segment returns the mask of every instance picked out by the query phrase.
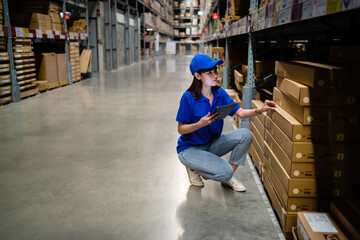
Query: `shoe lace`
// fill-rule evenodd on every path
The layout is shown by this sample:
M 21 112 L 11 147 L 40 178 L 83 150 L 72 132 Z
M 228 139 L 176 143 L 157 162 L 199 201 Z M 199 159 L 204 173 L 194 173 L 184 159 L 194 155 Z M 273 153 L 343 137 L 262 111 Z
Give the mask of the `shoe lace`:
M 193 177 L 197 180 L 201 180 L 202 182 L 202 180 L 199 173 L 197 171 L 193 171 Z
M 234 185 L 238 185 L 241 184 L 242 185 L 240 181 L 234 177 L 233 176 L 230 180 Z

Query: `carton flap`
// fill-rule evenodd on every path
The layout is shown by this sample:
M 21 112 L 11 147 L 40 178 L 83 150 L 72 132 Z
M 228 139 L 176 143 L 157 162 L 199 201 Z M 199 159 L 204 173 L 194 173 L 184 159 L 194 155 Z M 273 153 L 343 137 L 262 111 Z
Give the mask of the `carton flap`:
M 283 109 L 281 107 L 277 106 L 277 107 L 269 111 L 274 111 L 278 113 L 289 122 L 293 125 L 303 125 L 298 121 L 291 115 Z

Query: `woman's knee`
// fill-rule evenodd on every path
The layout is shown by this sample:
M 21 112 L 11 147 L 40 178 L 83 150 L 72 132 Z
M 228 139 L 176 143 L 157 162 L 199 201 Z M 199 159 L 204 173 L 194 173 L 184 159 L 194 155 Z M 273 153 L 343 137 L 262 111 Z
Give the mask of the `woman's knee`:
M 251 131 L 250 130 L 245 128 L 242 128 L 237 130 L 238 132 L 238 137 L 240 141 L 245 142 L 249 142 L 251 143 L 253 139 L 253 135 Z
M 234 172 L 233 173 L 233 169 L 230 164 L 229 166 L 228 164 L 228 167 L 222 169 L 217 172 L 214 177 L 216 178 L 214 180 L 221 182 L 227 181 L 232 177 Z

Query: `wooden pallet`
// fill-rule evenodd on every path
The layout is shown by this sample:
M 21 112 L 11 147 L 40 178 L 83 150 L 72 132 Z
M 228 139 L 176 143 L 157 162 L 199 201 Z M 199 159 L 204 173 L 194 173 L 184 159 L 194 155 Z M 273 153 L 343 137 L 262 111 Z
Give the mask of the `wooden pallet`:
M 38 88 L 34 88 L 29 90 L 21 92 L 20 93 L 21 100 L 22 99 L 32 96 L 40 94 L 39 93 L 39 92 Z
M 59 81 L 60 88 L 61 87 L 68 85 L 69 85 L 69 81 L 67 80 L 62 80 L 64 81 Z
M 0 106 L 1 106 L 11 103 L 12 100 L 11 96 L 6 96 L 8 97 L 4 97 L 0 98 Z
M 38 85 L 38 88 L 39 92 L 45 92 L 49 90 L 49 85 L 47 84 L 43 84 L 45 85 Z
M 59 82 L 51 82 L 53 83 L 48 83 L 49 87 L 49 90 L 57 88 L 61 87 L 60 86 Z

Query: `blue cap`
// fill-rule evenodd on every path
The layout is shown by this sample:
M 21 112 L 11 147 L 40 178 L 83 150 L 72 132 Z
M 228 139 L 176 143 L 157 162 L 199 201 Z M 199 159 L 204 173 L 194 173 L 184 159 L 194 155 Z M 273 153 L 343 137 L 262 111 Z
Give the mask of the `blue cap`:
M 190 64 L 190 69 L 192 74 L 194 75 L 194 73 L 202 69 L 208 69 L 213 67 L 216 65 L 220 65 L 224 63 L 224 61 L 222 60 L 214 60 L 210 57 L 207 55 L 203 54 L 199 54 L 195 56 L 194 56 Z

